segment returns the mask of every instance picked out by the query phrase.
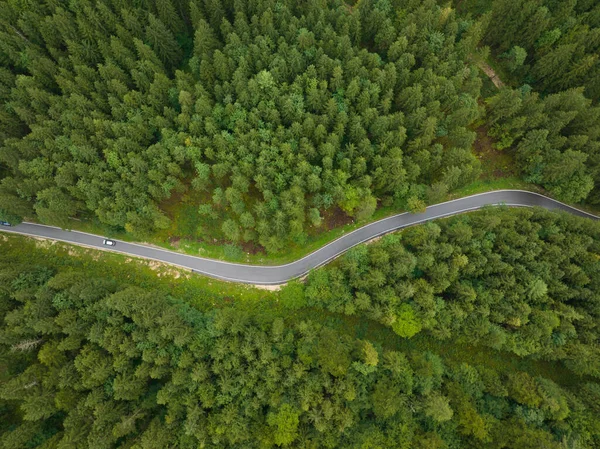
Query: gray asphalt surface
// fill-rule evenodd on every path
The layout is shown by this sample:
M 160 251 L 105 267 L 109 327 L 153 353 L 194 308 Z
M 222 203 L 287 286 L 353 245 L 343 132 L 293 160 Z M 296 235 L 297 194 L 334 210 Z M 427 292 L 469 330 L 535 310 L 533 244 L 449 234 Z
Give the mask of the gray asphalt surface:
M 501 205 L 527 207 L 541 207 L 551 210 L 561 210 L 580 216 L 598 220 L 600 218 L 542 195 L 530 192 L 517 190 L 500 190 L 475 195 L 430 206 L 424 213 L 413 214 L 403 213 L 366 225 L 335 240 L 303 258 L 288 264 L 276 266 L 258 266 L 232 263 L 192 256 L 147 246 L 117 240 L 116 246 L 110 247 L 103 245 L 104 237 L 75 231 L 69 231 L 53 227 L 29 223 L 24 223 L 11 227 L 0 226 L 0 231 L 47 238 L 84 246 L 97 248 L 155 260 L 191 269 L 196 272 L 215 278 L 242 283 L 270 285 L 280 284 L 302 276 L 312 269 L 324 264 L 356 245 L 393 231 L 419 223 L 481 208 L 488 205 Z

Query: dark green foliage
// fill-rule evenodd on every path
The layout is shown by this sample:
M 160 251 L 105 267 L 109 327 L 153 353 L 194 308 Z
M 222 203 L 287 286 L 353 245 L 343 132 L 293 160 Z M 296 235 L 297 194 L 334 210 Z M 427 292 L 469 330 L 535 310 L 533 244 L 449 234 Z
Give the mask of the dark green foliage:
M 591 101 L 584 97 L 581 89 L 565 91 L 542 98 L 526 89 L 519 90 L 503 89 L 495 96 L 488 99 L 488 122 L 490 126 L 490 135 L 498 139 L 497 147 L 502 148 L 512 146 L 518 165 L 527 181 L 542 185 L 558 198 L 566 201 L 577 202 L 586 198 L 591 191 L 590 201 L 600 202 L 600 107 L 590 105 Z
M 563 360 L 575 373 L 600 376 L 600 348 L 597 343 L 600 314 L 600 227 L 596 221 L 539 210 L 513 210 L 491 209 L 486 212 L 463 216 L 415 227 L 371 245 L 354 248 L 332 267 L 320 269 L 309 276 L 306 288 L 307 305 L 323 307 L 333 312 L 369 317 L 389 326 L 400 336 L 409 338 L 422 330 L 441 340 L 458 337 L 472 344 L 479 344 L 525 356 L 531 355 L 551 360 Z
M 570 202 L 578 202 L 585 199 L 594 204 L 600 204 L 600 109 L 596 105 L 600 95 L 600 5 L 586 0 L 497 0 L 468 1 L 454 0 L 461 13 L 470 12 L 480 17 L 481 25 L 486 28 L 483 44 L 489 44 L 498 63 L 505 66 L 505 84 L 522 87 L 515 89 L 505 88 L 487 101 L 489 134 L 496 139 L 495 145 L 497 149 L 511 148 L 526 181 L 541 185 L 558 198 Z
M 486 28 L 484 42 L 490 46 L 493 52 L 518 79 L 532 85 L 539 91 L 545 94 L 556 93 L 567 89 L 583 87 L 587 97 L 597 101 L 600 97 L 600 8 L 599 2 L 584 0 L 483 0 L 483 9 L 480 2 L 453 0 L 461 12 L 472 12 L 476 17 L 487 10 L 485 17 Z
M 104 223 L 142 237 L 170 226 L 167 204 L 191 189 L 203 194 L 199 226 L 187 231 L 191 237 L 256 242 L 270 251 L 279 251 L 287 241 L 303 242 L 309 226 L 320 224 L 320 211 L 336 205 L 359 221 L 370 218 L 381 196 L 419 210 L 425 198 L 425 186 L 437 182 L 427 196 L 432 200 L 478 176 L 478 161 L 469 153 L 475 134 L 467 128 L 480 115 L 477 100 L 481 83 L 475 68 L 465 62 L 479 41 L 480 27 L 436 6 L 434 0 L 412 0 L 403 4 L 364 1 L 352 9 L 344 1 L 227 1 L 182 2 L 170 0 L 122 3 L 105 0 L 60 3 L 29 1 L 4 3 L 0 12 L 0 100 L 7 106 L 0 113 L 0 210 L 19 217 L 36 215 L 41 221 L 67 227 L 69 217 L 94 214 Z M 461 182 L 448 185 L 444 175 L 450 166 Z
M 252 315 L 231 306 L 203 313 L 158 290 L 120 284 L 79 271 L 1 263 L 0 268 L 0 392 L 0 443 L 3 448 L 89 447 L 98 448 L 263 448 L 288 447 L 305 448 L 484 447 L 489 448 L 562 447 L 566 437 L 575 447 L 594 448 L 599 441 L 598 412 L 599 384 L 587 381 L 580 389 L 567 390 L 548 380 L 519 371 L 506 374 L 481 366 L 445 364 L 443 359 L 430 352 L 408 356 L 343 334 L 315 322 Z M 368 256 L 381 266 L 383 256 Z

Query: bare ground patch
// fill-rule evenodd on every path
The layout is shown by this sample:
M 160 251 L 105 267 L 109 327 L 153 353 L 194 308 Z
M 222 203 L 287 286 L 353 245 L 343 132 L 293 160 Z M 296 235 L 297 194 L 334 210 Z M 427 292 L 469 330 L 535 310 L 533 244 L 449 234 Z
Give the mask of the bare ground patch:
M 499 89 L 504 86 L 503 82 L 499 77 L 491 66 L 485 62 L 483 61 L 478 61 L 477 64 L 480 69 L 487 75 L 495 86 Z
M 36 248 L 47 249 L 53 246 L 57 243 L 57 241 L 44 238 L 40 237 L 29 237 L 34 239 Z
M 323 212 L 323 221 L 317 232 L 319 233 L 337 228 L 342 227 L 353 222 L 352 217 L 348 216 L 342 209 L 336 206 L 328 209 Z
M 512 156 L 508 152 L 508 150 L 498 150 L 494 148 L 492 139 L 488 134 L 486 126 L 481 126 L 476 130 L 477 136 L 473 149 L 475 156 L 482 162 L 482 178 L 500 178 L 513 176 L 517 175 Z
M 281 283 L 283 284 L 271 285 L 252 284 L 253 287 L 256 288 L 263 290 L 272 291 L 278 291 L 282 289 L 287 283 Z
M 175 279 L 179 279 L 181 277 L 189 278 L 191 274 L 185 273 L 186 269 L 173 267 L 172 265 L 152 260 L 144 260 L 147 267 L 156 272 L 158 277 L 165 276 L 169 276 Z

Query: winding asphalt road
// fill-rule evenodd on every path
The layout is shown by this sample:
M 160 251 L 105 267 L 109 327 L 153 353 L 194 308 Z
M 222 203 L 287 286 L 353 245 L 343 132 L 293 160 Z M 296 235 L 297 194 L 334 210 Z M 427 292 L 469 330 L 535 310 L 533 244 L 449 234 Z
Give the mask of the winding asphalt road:
M 551 210 L 560 210 L 596 220 L 600 218 L 542 195 L 526 191 L 514 190 L 499 190 L 470 196 L 430 206 L 421 214 L 402 213 L 371 223 L 345 235 L 300 259 L 288 264 L 276 266 L 258 266 L 232 263 L 192 256 L 129 242 L 119 241 L 113 248 L 103 245 L 103 237 L 96 235 L 30 223 L 24 223 L 10 227 L 0 226 L 1 231 L 51 239 L 150 259 L 187 268 L 195 272 L 223 280 L 252 284 L 277 285 L 302 276 L 311 270 L 328 262 L 354 246 L 384 234 L 412 225 L 435 219 L 478 209 L 490 205 L 501 205 L 523 207 L 541 207 Z

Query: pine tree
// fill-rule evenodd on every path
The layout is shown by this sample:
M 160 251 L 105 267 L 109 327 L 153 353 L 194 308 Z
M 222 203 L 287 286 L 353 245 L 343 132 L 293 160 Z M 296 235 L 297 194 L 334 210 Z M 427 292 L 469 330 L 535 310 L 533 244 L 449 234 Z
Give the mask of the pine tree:
M 180 47 L 169 29 L 157 18 L 152 14 L 148 14 L 148 24 L 146 27 L 145 33 L 146 39 L 162 61 L 164 63 L 171 67 L 175 67 L 180 63 L 182 55 Z

